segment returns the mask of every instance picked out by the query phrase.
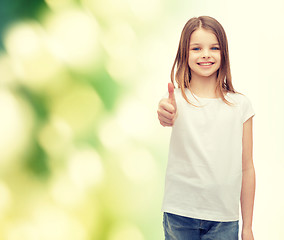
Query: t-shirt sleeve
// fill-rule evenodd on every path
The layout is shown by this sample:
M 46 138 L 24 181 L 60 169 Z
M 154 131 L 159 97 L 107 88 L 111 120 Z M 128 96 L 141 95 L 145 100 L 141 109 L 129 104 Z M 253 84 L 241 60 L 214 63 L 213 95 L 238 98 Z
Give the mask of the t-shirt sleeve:
M 244 99 L 242 107 L 242 123 L 246 122 L 248 119 L 255 115 L 255 113 L 251 102 L 248 97 L 244 96 Z

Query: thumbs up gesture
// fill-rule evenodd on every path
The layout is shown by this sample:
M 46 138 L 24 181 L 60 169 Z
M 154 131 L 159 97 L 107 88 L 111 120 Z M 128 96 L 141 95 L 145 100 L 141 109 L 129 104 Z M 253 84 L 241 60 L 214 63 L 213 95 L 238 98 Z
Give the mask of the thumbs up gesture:
M 169 94 L 168 98 L 164 98 L 159 102 L 158 111 L 157 109 L 158 117 L 159 121 L 162 126 L 173 126 L 176 118 L 177 116 L 177 107 L 174 92 L 174 87 L 172 83 L 168 83 L 168 90 Z

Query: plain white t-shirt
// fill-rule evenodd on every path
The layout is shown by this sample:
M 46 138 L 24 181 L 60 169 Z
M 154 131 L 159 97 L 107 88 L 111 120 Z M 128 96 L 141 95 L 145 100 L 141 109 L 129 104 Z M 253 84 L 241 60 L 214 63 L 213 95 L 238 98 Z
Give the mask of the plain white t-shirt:
M 236 93 L 228 93 L 225 98 L 236 105 L 230 106 L 223 102 L 221 98 L 202 98 L 194 95 L 198 100 L 196 100 L 188 89 L 185 89 L 187 97 L 193 103 L 204 107 L 198 108 L 191 105 L 182 97 L 180 89 L 175 89 L 175 96 L 177 104 L 178 115 L 172 128 L 165 182 L 164 197 L 162 211 L 193 218 L 215 221 L 234 221 L 239 220 L 239 206 L 242 178 L 242 145 L 243 123 L 255 114 L 250 101 L 246 96 Z

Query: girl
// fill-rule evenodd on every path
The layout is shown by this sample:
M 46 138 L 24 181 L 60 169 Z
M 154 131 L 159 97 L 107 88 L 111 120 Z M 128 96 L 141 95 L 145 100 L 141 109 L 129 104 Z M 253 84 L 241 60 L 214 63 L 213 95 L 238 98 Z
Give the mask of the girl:
M 168 163 L 165 181 L 165 190 L 162 210 L 164 214 L 163 224 L 166 240 L 237 240 L 239 227 L 239 200 L 241 204 L 242 222 L 242 240 L 253 240 L 252 225 L 255 185 L 255 172 L 253 163 L 252 150 L 253 145 L 252 120 L 254 113 L 250 100 L 244 95 L 235 91 L 232 84 L 230 69 L 227 38 L 224 30 L 218 21 L 211 17 L 202 16 L 188 20 L 182 31 L 178 49 L 171 73 L 171 81 L 168 85 L 168 97 L 160 100 L 158 110 L 158 117 L 162 126 L 172 126 L 172 131 L 169 150 Z M 176 81 L 178 88 L 174 88 L 174 80 Z

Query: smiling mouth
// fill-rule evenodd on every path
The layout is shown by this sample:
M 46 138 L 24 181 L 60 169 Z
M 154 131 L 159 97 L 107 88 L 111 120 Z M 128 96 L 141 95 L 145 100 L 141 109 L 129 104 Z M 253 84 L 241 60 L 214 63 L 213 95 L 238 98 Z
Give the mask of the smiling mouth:
M 209 66 L 215 64 L 212 62 L 205 62 L 207 63 L 203 62 L 205 63 L 197 63 L 198 65 L 205 66 Z

